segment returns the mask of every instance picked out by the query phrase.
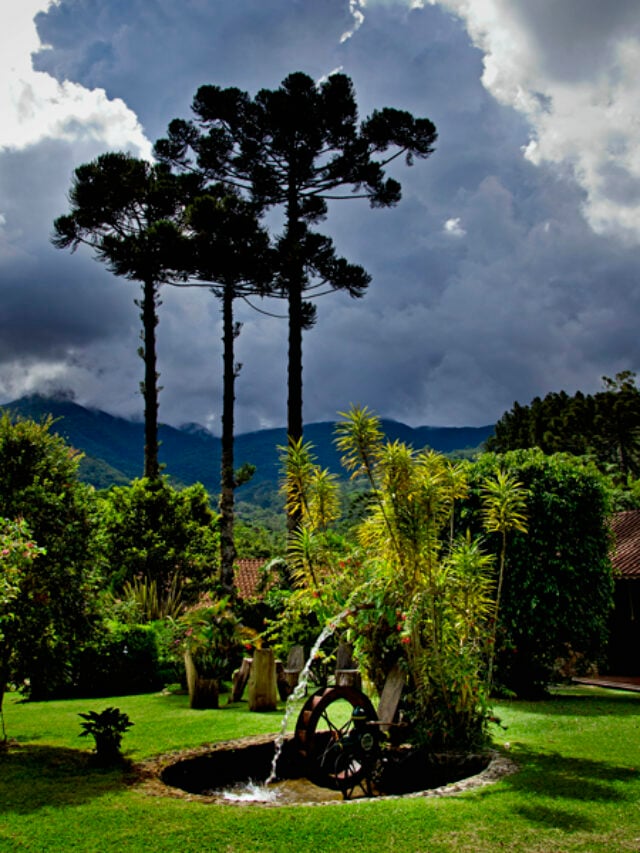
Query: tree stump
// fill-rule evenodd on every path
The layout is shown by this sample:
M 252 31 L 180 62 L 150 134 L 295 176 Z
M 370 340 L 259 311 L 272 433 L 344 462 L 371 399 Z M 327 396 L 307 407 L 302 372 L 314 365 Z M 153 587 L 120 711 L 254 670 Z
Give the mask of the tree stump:
M 284 663 L 277 658 L 275 662 L 276 670 L 276 683 L 279 696 L 282 701 L 286 701 L 290 693 L 289 686 L 285 672 Z
M 283 675 L 284 681 L 282 690 L 286 690 L 286 694 L 285 698 L 292 693 L 298 683 L 300 672 L 303 670 L 305 662 L 304 648 L 300 645 L 294 645 L 289 652 L 286 665 L 283 670 Z
M 405 676 L 400 666 L 396 663 L 392 668 L 388 674 L 381 695 L 377 713 L 381 724 L 380 728 L 384 732 L 388 732 L 395 719 L 402 692 L 405 684 Z
M 237 702 L 241 700 L 250 675 L 252 662 L 252 658 L 244 658 L 239 669 L 234 671 L 232 678 L 232 687 L 231 702 Z
M 255 649 L 249 679 L 249 711 L 275 710 L 277 706 L 277 691 L 275 657 L 272 649 Z
M 336 686 L 341 686 L 354 687 L 361 690 L 362 682 L 361 673 L 354 663 L 351 644 L 341 642 L 338 647 L 336 659 L 335 682 Z

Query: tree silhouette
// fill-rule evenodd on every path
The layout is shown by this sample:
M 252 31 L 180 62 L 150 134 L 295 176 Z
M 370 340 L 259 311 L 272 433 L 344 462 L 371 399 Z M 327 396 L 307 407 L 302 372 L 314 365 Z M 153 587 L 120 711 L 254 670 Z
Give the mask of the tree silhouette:
M 125 153 L 111 152 L 75 169 L 70 195 L 71 212 L 55 220 L 52 241 L 57 248 L 71 248 L 74 252 L 81 243 L 90 246 L 98 259 L 116 275 L 140 282 L 142 286 L 142 299 L 135 302 L 141 309 L 142 326 L 140 355 L 144 362 L 144 379 L 141 385 L 144 402 L 145 436 L 144 461 L 144 476 L 154 481 L 161 475 L 158 454 L 158 381 L 156 349 L 156 327 L 158 323 L 159 289 L 161 284 L 180 280 L 185 262 L 181 249 L 183 245 L 180 227 L 186 201 L 198 186 L 198 179 L 192 175 L 174 175 L 167 166 L 134 158 Z
M 301 72 L 289 75 L 277 90 L 261 90 L 253 99 L 242 90 L 209 85 L 199 88 L 193 102 L 194 121 L 171 121 L 167 137 L 156 142 L 155 154 L 160 160 L 225 182 L 249 196 L 261 208 L 281 208 L 284 224 L 277 242 L 278 266 L 274 282 L 274 293 L 287 300 L 289 326 L 287 427 L 291 442 L 302 438 L 302 332 L 315 321 L 315 308 L 309 300 L 325 292 L 343 290 L 356 299 L 364 294 L 370 279 L 364 269 L 336 256 L 332 240 L 310 229 L 327 215 L 329 199 L 366 198 L 374 208 L 396 205 L 401 195 L 399 182 L 385 178 L 384 166 L 402 155 L 410 166 L 414 157 L 427 158 L 432 152 L 437 130 L 428 119 L 416 119 L 407 112 L 387 108 L 377 111 L 359 125 L 352 80 L 342 74 L 334 74 L 319 84 Z
M 254 469 L 246 464 L 237 472 L 234 467 L 234 427 L 235 381 L 242 366 L 235 362 L 235 341 L 242 325 L 234 321 L 233 303 L 236 298 L 266 294 L 271 283 L 273 257 L 267 232 L 260 228 L 255 207 L 219 185 L 211 188 L 207 194 L 196 199 L 186 212 L 186 222 L 189 233 L 190 249 L 184 256 L 189 259 L 185 273 L 201 282 L 211 282 L 211 291 L 222 302 L 223 348 L 223 400 L 221 450 L 220 535 L 221 583 L 227 593 L 234 592 L 234 565 L 236 554 L 234 539 L 234 490 L 251 476 Z

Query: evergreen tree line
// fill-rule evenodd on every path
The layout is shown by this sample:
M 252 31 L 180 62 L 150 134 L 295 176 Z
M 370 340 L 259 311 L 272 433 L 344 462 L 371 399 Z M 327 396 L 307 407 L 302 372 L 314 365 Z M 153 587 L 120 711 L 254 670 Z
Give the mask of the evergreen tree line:
M 496 424 L 495 433 L 487 442 L 487 450 L 499 453 L 520 449 L 537 447 L 547 454 L 562 452 L 589 457 L 620 486 L 640 478 L 640 392 L 636 385 L 636 374 L 631 371 L 623 371 L 614 378 L 603 377 L 603 390 L 592 395 L 579 392 L 570 397 L 565 391 L 549 393 L 542 399 L 537 397 L 528 405 L 514 404 L 511 410 L 505 413 Z

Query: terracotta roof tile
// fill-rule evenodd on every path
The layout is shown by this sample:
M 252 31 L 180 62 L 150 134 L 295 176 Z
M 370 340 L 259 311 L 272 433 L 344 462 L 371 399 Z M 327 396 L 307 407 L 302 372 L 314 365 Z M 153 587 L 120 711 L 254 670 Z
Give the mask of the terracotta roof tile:
M 611 525 L 615 538 L 615 549 L 612 562 L 615 570 L 624 578 L 635 578 L 640 579 L 640 510 L 631 510 L 614 514 Z
M 263 559 L 242 559 L 236 561 L 235 577 L 235 581 L 238 592 L 238 596 L 242 599 L 249 599 L 262 598 L 262 593 L 258 593 L 258 588 L 261 577 L 261 569 L 268 560 Z

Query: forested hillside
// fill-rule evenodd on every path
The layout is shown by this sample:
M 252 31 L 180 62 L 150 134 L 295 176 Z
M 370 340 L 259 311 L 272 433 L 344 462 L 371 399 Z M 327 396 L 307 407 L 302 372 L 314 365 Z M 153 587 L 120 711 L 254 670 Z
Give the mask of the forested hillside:
M 0 407 L 15 414 L 38 421 L 50 414 L 56 421 L 53 429 L 74 447 L 84 452 L 81 468 L 81 477 L 100 489 L 116 483 L 124 483 L 142 475 L 143 463 L 144 428 L 142 422 L 135 422 L 99 411 L 87 409 L 69 400 L 32 395 Z M 211 494 L 218 494 L 220 481 L 220 439 L 198 425 L 190 424 L 180 429 L 165 425 L 160 426 L 160 460 L 166 474 L 181 485 L 201 482 Z M 247 462 L 257 467 L 252 481 L 239 489 L 239 500 L 263 503 L 259 495 L 272 492 L 279 479 L 280 465 L 278 447 L 286 444 L 286 430 L 280 427 L 237 435 L 235 453 L 237 467 Z M 388 438 L 404 441 L 416 447 L 428 446 L 445 453 L 479 447 L 493 432 L 493 425 L 481 427 L 412 427 L 390 420 L 381 422 Z M 305 425 L 305 439 L 313 444 L 320 464 L 336 472 L 341 472 L 339 457 L 333 444 L 334 424 L 330 422 Z

